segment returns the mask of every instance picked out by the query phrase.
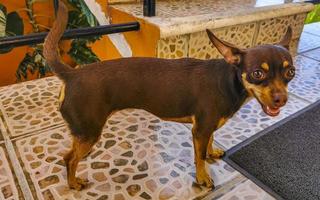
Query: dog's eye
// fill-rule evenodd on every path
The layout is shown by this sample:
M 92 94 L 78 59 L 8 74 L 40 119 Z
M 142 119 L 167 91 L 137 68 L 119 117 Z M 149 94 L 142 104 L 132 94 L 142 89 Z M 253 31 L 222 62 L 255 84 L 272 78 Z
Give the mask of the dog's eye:
M 265 73 L 261 70 L 257 70 L 253 72 L 252 73 L 252 77 L 257 80 L 261 80 L 265 78 Z
M 290 79 L 294 77 L 295 75 L 295 70 L 296 69 L 293 68 L 289 69 L 286 73 L 286 77 Z

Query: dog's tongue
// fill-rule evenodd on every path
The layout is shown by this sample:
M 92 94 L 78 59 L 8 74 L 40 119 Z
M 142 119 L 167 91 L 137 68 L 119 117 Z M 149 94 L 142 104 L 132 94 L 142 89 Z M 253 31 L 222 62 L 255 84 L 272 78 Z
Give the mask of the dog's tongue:
M 280 108 L 272 108 L 268 106 L 263 106 L 263 108 L 264 112 L 270 116 L 275 116 L 279 115 L 280 111 Z

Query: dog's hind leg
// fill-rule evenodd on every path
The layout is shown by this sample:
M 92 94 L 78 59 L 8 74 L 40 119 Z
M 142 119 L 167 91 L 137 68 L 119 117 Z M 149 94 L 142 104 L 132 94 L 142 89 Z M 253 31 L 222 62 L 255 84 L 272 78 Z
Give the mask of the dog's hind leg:
M 86 185 L 87 181 L 76 178 L 76 169 L 79 161 L 89 154 L 93 147 L 100 138 L 103 127 L 107 118 L 111 116 L 111 112 L 105 112 L 98 115 L 96 111 L 95 114 L 94 116 L 90 116 L 84 115 L 79 111 L 72 110 L 67 113 L 63 106 L 62 107 L 63 113 L 62 113 L 64 117 L 68 123 L 72 134 L 73 143 L 71 149 L 64 157 L 65 162 L 67 170 L 67 179 L 69 187 L 73 189 L 79 190 L 83 189 Z M 76 113 L 76 114 L 80 113 L 82 115 L 72 115 L 69 113 Z
M 73 137 L 73 143 L 72 148 L 69 153 L 68 153 L 64 156 L 65 164 L 66 162 L 67 174 L 67 178 L 68 184 L 70 188 L 78 190 L 78 191 L 82 189 L 86 186 L 87 182 L 87 181 L 76 177 L 75 175 L 76 173 L 76 169 L 79 162 L 82 158 L 88 154 L 94 145 L 96 141 L 91 141 L 83 140 L 74 136 Z

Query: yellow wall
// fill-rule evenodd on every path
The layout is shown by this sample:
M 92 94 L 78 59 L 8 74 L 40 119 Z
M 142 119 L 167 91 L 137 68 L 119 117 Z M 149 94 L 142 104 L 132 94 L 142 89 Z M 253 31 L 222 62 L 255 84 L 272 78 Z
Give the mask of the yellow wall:
M 133 52 L 133 56 L 147 56 L 156 57 L 156 47 L 159 36 L 159 29 L 153 25 L 149 24 L 142 20 L 139 20 L 141 27 L 140 31 L 128 32 L 124 34 Z M 24 46 L 13 49 L 11 52 L 4 54 L 0 54 L 0 86 L 16 83 L 15 71 L 22 60 L 27 52 L 33 50 L 28 46 Z M 95 42 L 92 46 L 93 50 L 101 60 L 117 58 L 121 57 L 116 49 L 107 36 L 103 36 L 100 40 Z M 37 15 L 44 15 L 49 17 L 39 17 L 36 19 L 39 24 L 50 27 L 53 21 L 53 5 L 51 0 L 50 3 L 46 2 L 36 2 L 34 8 L 34 13 Z M 111 23 L 121 23 L 137 21 L 134 17 L 118 10 L 114 9 L 110 9 L 110 13 L 114 22 Z M 8 12 L 15 11 L 25 7 L 25 1 L 17 0 L 3 0 L 0 2 L 7 7 Z M 65 41 L 60 44 L 62 50 L 61 53 L 64 61 L 72 66 L 76 65 L 67 54 L 70 42 L 71 41 Z M 19 15 L 23 18 L 25 27 L 24 33 L 27 34 L 33 32 L 32 26 L 28 22 L 29 18 L 27 16 L 25 11 L 19 11 Z M 106 7 L 107 0 L 97 0 L 102 6 L 103 11 L 107 12 Z M 37 78 L 34 76 L 30 76 L 31 79 Z M 46 30 L 45 28 L 40 30 Z

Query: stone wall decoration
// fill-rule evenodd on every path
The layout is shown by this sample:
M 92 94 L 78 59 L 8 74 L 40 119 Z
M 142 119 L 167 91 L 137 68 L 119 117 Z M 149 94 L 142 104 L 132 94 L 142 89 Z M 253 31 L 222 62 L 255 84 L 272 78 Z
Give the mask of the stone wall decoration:
M 237 46 L 241 48 L 247 48 L 252 46 L 254 36 L 256 29 L 256 23 L 252 23 L 248 24 L 240 25 L 211 30 L 215 35 L 221 39 Z M 201 59 L 207 59 L 220 58 L 222 57 L 218 51 L 213 45 L 210 41 L 205 30 L 200 32 L 190 34 L 189 49 L 189 57 Z
M 293 39 L 298 39 L 300 36 L 303 28 L 304 22 L 306 15 L 304 12 L 303 14 L 299 14 L 295 15 L 269 19 L 259 22 L 259 29 L 255 43 L 256 45 L 265 44 L 273 44 L 279 42 L 282 37 L 286 33 L 288 26 L 292 26 L 291 27 L 293 31 Z
M 183 35 L 179 36 L 175 36 L 159 40 L 157 50 L 157 57 L 162 58 L 170 58 L 170 59 L 186 57 L 188 56 L 188 51 L 189 35 Z

